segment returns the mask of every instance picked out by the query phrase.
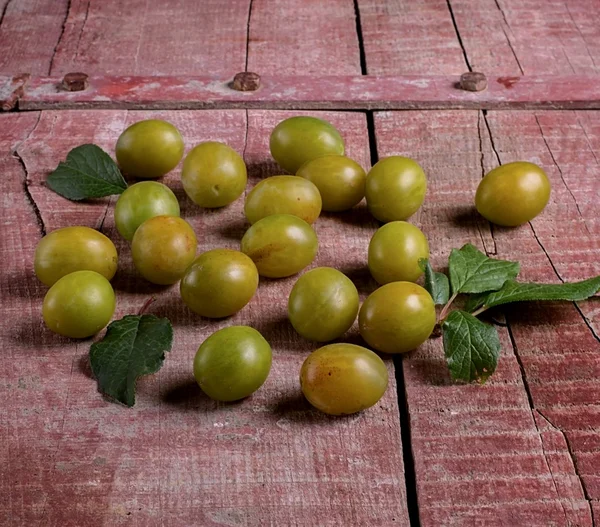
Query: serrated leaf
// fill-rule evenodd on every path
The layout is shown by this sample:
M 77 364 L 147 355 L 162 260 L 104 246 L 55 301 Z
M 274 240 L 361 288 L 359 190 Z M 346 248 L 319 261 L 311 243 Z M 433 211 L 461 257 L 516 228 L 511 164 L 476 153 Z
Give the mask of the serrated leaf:
M 480 293 L 500 289 L 507 280 L 516 278 L 520 270 L 519 262 L 514 262 L 490 258 L 469 243 L 458 250 L 453 248 L 449 258 L 449 274 L 453 294 L 462 293 Z
M 58 166 L 47 178 L 47 185 L 54 191 L 67 199 L 77 201 L 90 198 L 97 198 L 121 193 L 128 187 L 118 167 L 111 157 L 98 146 L 91 144 L 85 144 L 71 150 L 68 154 L 65 162 L 60 162 Z
M 586 299 L 594 295 L 600 291 L 600 275 L 580 282 L 555 284 L 521 283 L 513 280 L 506 282 L 500 290 L 488 294 L 481 304 L 487 307 L 492 307 L 513 302 L 528 301 L 550 301 L 554 300 L 577 301 Z
M 155 373 L 161 368 L 165 357 L 165 353 L 171 349 L 173 337 L 173 330 L 170 321 L 165 318 L 159 318 L 153 315 L 128 315 L 117 321 L 112 322 L 108 327 L 105 337 L 100 341 L 92 345 L 90 351 L 90 359 L 92 370 L 98 381 L 99 390 L 103 393 L 130 407 L 135 404 L 135 385 L 138 378 L 144 375 Z
M 428 259 L 420 259 L 418 263 L 420 267 L 424 272 L 424 287 L 430 294 L 436 305 L 442 305 L 447 303 L 449 299 L 449 284 L 448 277 L 443 273 L 433 271 Z
M 498 333 L 494 327 L 481 321 L 467 312 L 458 310 L 450 313 L 442 325 L 445 354 L 452 379 L 468 382 L 478 381 L 483 384 L 491 374 L 495 371 L 501 348 Z

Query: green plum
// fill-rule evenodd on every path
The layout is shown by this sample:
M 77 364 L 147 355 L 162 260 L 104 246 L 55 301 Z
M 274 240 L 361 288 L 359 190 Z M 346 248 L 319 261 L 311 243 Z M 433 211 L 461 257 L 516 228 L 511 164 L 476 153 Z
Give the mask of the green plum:
M 167 186 L 155 181 L 144 181 L 135 184 L 126 189 L 120 196 L 115 206 L 114 214 L 117 230 L 126 240 L 131 241 L 137 228 L 145 221 L 153 217 L 162 215 L 171 216 L 180 216 L 179 204 L 175 195 Z
M 257 330 L 247 326 L 230 326 L 222 329 L 214 333 L 203 342 L 196 353 L 193 366 L 195 379 L 202 390 L 213 399 L 226 402 L 239 400 L 249 396 L 261 387 L 269 375 L 272 359 L 272 352 L 269 344 Z
M 382 359 L 370 350 L 360 346 L 343 343 L 328 345 L 318 349 L 309 355 L 302 365 L 300 376 L 300 381 L 302 392 L 310 403 L 322 412 L 332 415 L 345 415 L 355 413 L 375 405 L 385 393 L 388 385 L 388 371 Z
M 116 303 L 114 291 L 109 281 L 102 275 L 94 271 L 83 270 L 74 272 L 62 277 L 48 290 L 43 303 L 43 318 L 45 323 L 50 330 L 61 335 L 73 338 L 86 338 L 95 334 L 107 325 L 114 313 Z
M 399 220 L 405 220 L 415 213 L 423 203 L 426 194 L 427 184 L 426 176 L 419 164 L 412 159 L 400 156 L 392 156 L 380 160 L 371 169 L 367 175 L 365 193 L 368 207 L 372 215 L 381 222 L 387 222 Z
M 419 228 L 409 223 L 402 221 L 395 221 L 386 224 L 377 230 L 370 242 L 368 250 L 368 267 L 374 279 L 381 285 L 397 281 L 407 281 L 414 282 L 424 273 L 419 266 L 419 259 L 429 259 L 429 248 L 427 239 Z
M 365 196 L 366 174 L 363 168 L 350 158 L 340 155 L 328 155 L 317 158 L 302 165 L 295 175 L 307 179 L 316 185 L 321 195 L 322 201 L 322 210 L 336 212 L 350 209 L 359 203 Z
M 85 270 L 95 271 L 110 281 L 116 273 L 118 261 L 117 251 L 111 240 L 100 232 L 85 226 L 73 226 L 63 228 L 53 231 L 42 238 L 36 248 L 34 260 L 34 267 L 36 275 L 40 281 L 46 285 L 51 286 L 64 276 L 76 271 Z
M 385 353 L 405 353 L 416 348 L 428 339 L 432 332 L 436 323 L 436 315 L 435 306 L 430 294 L 419 285 L 409 282 L 400 281 L 389 283 L 379 288 L 366 298 L 359 312 L 359 326 L 360 334 L 367 343 L 376 350 Z
M 292 176 L 281 175 L 267 178 L 258 183 L 247 196 L 244 209 L 246 217 L 252 224 L 267 216 L 275 214 L 291 214 L 297 216 L 310 224 L 317 219 L 321 211 L 322 200 L 318 188 L 308 180 Z
M 296 116 L 284 120 L 275 127 L 270 136 L 270 150 L 273 157 L 282 168 L 294 175 L 304 163 L 324 155 L 343 155 L 345 150 L 344 142 L 338 130 L 328 122 L 314 117 Z
M 255 264 L 250 258 L 241 252 L 227 249 L 213 249 L 202 254 L 190 265 L 180 283 L 180 290 L 183 301 L 193 311 L 202 316 L 212 318 L 218 318 L 230 316 L 242 309 L 254 295 L 258 287 L 259 277 Z
M 237 152 L 225 144 L 211 141 L 199 144 L 189 152 L 184 161 L 181 177 L 184 189 L 187 194 L 193 202 L 202 207 L 209 208 L 219 208 L 230 204 L 243 194 L 247 181 L 247 170 L 243 159 Z
M 475 201 L 476 207 L 480 214 L 489 221 L 500 226 L 514 227 L 530 221 L 543 211 L 549 200 L 551 191 L 551 184 L 545 172 L 537 165 L 527 162 L 512 162 L 498 167 L 490 171 L 480 182 L 476 194 Z
M 191 226 L 184 220 L 178 217 L 170 216 L 156 216 L 145 221 L 135 232 L 132 242 L 132 251 L 133 263 L 140 274 L 150 282 L 161 285 L 167 285 L 172 284 L 180 280 L 195 257 L 197 246 L 197 239 Z
M 288 304 L 288 316 L 293 326 L 300 335 L 307 339 L 322 342 L 333 340 L 341 336 L 351 327 L 355 320 L 359 309 L 359 298 L 357 290 L 351 280 L 338 270 L 327 267 L 322 267 L 310 270 L 298 279 L 290 294 Z
M 290 276 L 297 273 L 309 265 L 315 259 L 318 249 L 318 242 L 316 234 L 309 224 L 296 216 L 285 214 L 279 214 L 266 217 L 258 221 L 250 227 L 243 237 L 241 243 L 241 250 L 253 260 L 261 276 L 272 278 L 278 278 Z
M 171 171 L 180 161 L 184 152 L 184 144 L 181 135 L 175 126 L 164 120 L 150 119 L 137 122 L 128 127 L 120 136 L 116 145 L 116 155 L 119 166 L 127 174 L 137 178 L 146 179 L 156 179 Z

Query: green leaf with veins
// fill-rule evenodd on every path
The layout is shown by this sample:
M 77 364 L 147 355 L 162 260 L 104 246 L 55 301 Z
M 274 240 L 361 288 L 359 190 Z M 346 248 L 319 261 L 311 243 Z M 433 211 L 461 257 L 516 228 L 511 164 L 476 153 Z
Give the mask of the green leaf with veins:
M 418 263 L 420 267 L 424 272 L 424 287 L 430 294 L 436 305 L 442 305 L 447 303 L 449 299 L 449 284 L 448 277 L 443 273 L 433 271 L 428 259 L 419 259 Z
M 516 278 L 520 270 L 519 262 L 514 262 L 490 258 L 469 243 L 458 250 L 453 248 L 449 258 L 449 274 L 453 294 L 464 293 L 479 293 L 498 290 L 503 286 L 506 281 Z
M 75 201 L 91 198 L 97 198 L 121 193 L 127 188 L 127 184 L 118 167 L 111 157 L 98 146 L 91 144 L 85 144 L 71 150 L 68 154 L 65 162 L 60 162 L 58 166 L 48 177 L 46 182 L 48 187 L 65 198 Z
M 512 280 L 506 282 L 500 290 L 488 294 L 479 305 L 488 308 L 513 302 L 530 301 L 553 301 L 557 300 L 572 301 L 577 301 L 586 299 L 594 295 L 600 291 L 600 275 L 580 282 L 554 284 L 522 283 Z
M 165 357 L 165 353 L 171 349 L 173 337 L 173 330 L 170 321 L 165 318 L 159 318 L 153 315 L 128 315 L 117 321 L 112 322 L 108 327 L 105 337 L 100 341 L 93 344 L 90 350 L 90 359 L 92 370 L 98 381 L 99 390 L 103 393 L 130 407 L 135 404 L 135 385 L 138 378 L 144 375 L 155 373 L 161 368 Z
M 442 325 L 444 350 L 451 376 L 453 380 L 461 380 L 467 382 L 477 381 L 483 383 L 495 371 L 501 348 L 498 333 L 494 327 L 481 321 L 470 314 L 459 310 L 450 313 Z

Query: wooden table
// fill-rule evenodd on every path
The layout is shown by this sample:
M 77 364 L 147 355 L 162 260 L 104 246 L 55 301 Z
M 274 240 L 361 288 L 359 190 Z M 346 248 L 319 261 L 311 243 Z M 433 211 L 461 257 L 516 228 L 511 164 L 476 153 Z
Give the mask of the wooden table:
M 388 365 L 394 381 L 382 401 L 371 410 L 346 418 L 329 418 L 313 411 L 301 396 L 297 377 L 303 358 L 316 346 L 297 337 L 286 318 L 286 298 L 296 278 L 263 281 L 251 304 L 231 319 L 213 323 L 193 315 L 181 303 L 177 288 L 153 288 L 135 275 L 128 246 L 114 229 L 113 198 L 83 204 L 66 201 L 44 186 L 47 175 L 73 146 L 92 141 L 112 153 L 117 136 L 130 123 L 149 117 L 167 118 L 181 129 L 188 150 L 202 140 L 223 140 L 245 156 L 251 184 L 281 171 L 268 155 L 268 136 L 277 121 L 294 114 L 318 115 L 335 123 L 346 139 L 348 155 L 366 167 L 385 155 L 404 154 L 419 160 L 430 179 L 426 203 L 412 219 L 429 237 L 434 267 L 444 267 L 450 249 L 471 241 L 490 255 L 521 261 L 523 279 L 556 282 L 600 275 L 600 110 L 600 49 L 600 2 L 596 0 L 306 0 L 159 1 L 0 0 L 0 99 L 7 112 L 0 114 L 0 164 L 2 176 L 0 251 L 2 259 L 0 340 L 5 357 L 0 372 L 0 524 L 4 525 L 332 526 L 453 525 L 559 526 L 600 524 L 600 302 L 527 305 L 504 309 L 507 326 L 500 329 L 503 348 L 498 370 L 485 387 L 451 384 L 439 338 Z M 56 228 L 78 224 L 97 228 L 113 239 L 121 256 L 114 285 L 118 295 L 117 317 L 137 311 L 151 294 L 158 297 L 150 312 L 172 319 L 175 342 L 160 373 L 140 380 L 136 405 L 132 410 L 106 401 L 98 392 L 87 361 L 90 342 L 61 339 L 44 328 L 40 313 L 45 290 L 33 274 L 33 252 L 40 237 Z M 260 330 L 274 347 L 273 371 L 263 389 L 239 404 L 217 404 L 201 394 L 192 377 L 191 362 L 198 345 L 214 330 L 233 324 L 248 324 Z M 530 160 L 544 167 L 553 185 L 552 199 L 542 216 L 517 229 L 491 228 L 471 207 L 477 183 L 490 168 L 515 160 Z M 349 214 L 323 214 L 316 224 L 321 250 L 314 265 L 338 267 L 355 281 L 363 298 L 376 287 L 366 268 L 366 246 L 377 225 L 362 205 Z M 216 247 L 237 248 L 245 228 L 241 199 L 219 212 L 194 207 L 182 191 L 179 167 L 164 178 L 180 199 L 183 216 L 195 227 L 201 252 Z M 489 90 L 472 94 L 455 88 L 459 75 L 471 69 L 487 74 Z M 239 71 L 259 72 L 264 82 L 258 92 L 236 93 L 227 83 Z M 64 74 L 77 70 L 89 74 L 90 87 L 82 92 L 64 92 L 57 86 Z M 349 340 L 361 343 L 355 327 Z

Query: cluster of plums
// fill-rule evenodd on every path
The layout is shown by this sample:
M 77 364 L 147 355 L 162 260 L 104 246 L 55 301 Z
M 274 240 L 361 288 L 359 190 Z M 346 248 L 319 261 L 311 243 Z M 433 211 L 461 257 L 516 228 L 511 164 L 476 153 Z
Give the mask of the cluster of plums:
M 143 181 L 132 185 L 119 196 L 114 213 L 117 230 L 131 245 L 133 263 L 141 276 L 153 283 L 166 285 L 179 282 L 182 301 L 195 313 L 208 318 L 224 318 L 241 310 L 254 296 L 261 277 L 280 278 L 297 274 L 312 263 L 318 251 L 318 239 L 311 225 L 324 211 L 346 211 L 365 198 L 372 216 L 385 224 L 374 233 L 368 248 L 368 268 L 380 286 L 359 307 L 358 291 L 350 279 L 334 268 L 322 267 L 305 272 L 296 282 L 287 301 L 290 323 L 303 338 L 326 343 L 342 337 L 358 317 L 360 334 L 372 349 L 386 353 L 405 353 L 426 341 L 437 322 L 433 298 L 416 282 L 422 273 L 418 260 L 429 257 L 428 241 L 419 228 L 405 221 L 420 208 L 426 195 L 427 181 L 421 166 L 407 157 L 393 156 L 378 161 L 367 174 L 360 165 L 346 156 L 342 135 L 328 122 L 312 117 L 292 117 L 279 123 L 270 136 L 270 151 L 279 165 L 292 174 L 269 177 L 257 184 L 246 196 L 244 212 L 250 226 L 241 240 L 240 250 L 213 249 L 196 256 L 197 240 L 192 227 L 181 217 L 178 200 L 168 187 L 156 181 Z M 44 300 L 43 317 L 49 329 L 72 338 L 90 337 L 107 325 L 115 310 L 115 294 L 109 282 L 117 270 L 117 252 L 112 242 L 96 230 L 78 226 L 54 230 L 39 242 L 35 256 L 35 273 L 50 288 Z M 310 354 L 301 368 L 300 381 L 304 394 L 315 407 L 329 414 L 350 414 L 376 404 L 387 388 L 388 372 L 380 357 L 364 347 L 343 343 L 327 345 Z M 271 348 L 257 330 L 243 325 L 220 329 L 201 344 L 194 360 L 194 374 L 200 387 L 213 399 L 228 401 L 244 398 L 262 386 L 271 368 Z M 484 176 L 476 194 L 476 207 L 485 218 L 502 225 L 515 225 L 528 221 L 544 209 L 551 189 L 545 173 L 533 164 L 521 162 L 501 166 Z M 197 206 L 213 208 L 226 206 L 242 196 L 247 184 L 246 166 L 240 155 L 224 143 L 204 142 L 192 149 L 183 162 L 181 178 L 185 192 Z M 159 178 L 177 166 L 183 156 L 184 146 L 180 133 L 170 122 L 148 119 L 129 126 L 118 139 L 115 156 L 124 173 L 143 180 Z

